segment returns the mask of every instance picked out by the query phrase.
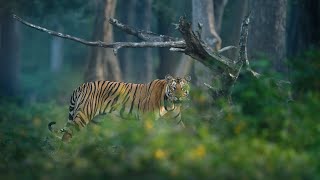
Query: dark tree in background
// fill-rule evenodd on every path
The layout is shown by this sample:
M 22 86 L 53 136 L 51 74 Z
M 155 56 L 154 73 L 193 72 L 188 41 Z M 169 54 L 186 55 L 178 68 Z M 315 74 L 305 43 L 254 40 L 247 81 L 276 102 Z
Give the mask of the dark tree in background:
M 192 25 L 194 30 L 198 29 L 200 25 L 201 27 L 201 36 L 204 41 L 211 47 L 216 50 L 219 50 L 221 47 L 221 39 L 216 30 L 215 24 L 216 25 L 214 14 L 214 4 L 212 0 L 192 0 Z M 212 84 L 211 83 L 216 80 L 212 80 L 217 78 L 218 74 L 212 74 L 214 73 L 202 64 L 198 62 L 195 62 L 194 67 L 196 78 L 197 86 L 203 89 L 205 89 L 204 83 Z
M 104 70 L 105 70 L 103 62 L 103 49 L 96 47 L 90 47 L 90 51 L 88 61 L 88 66 L 85 77 L 85 81 L 90 81 L 98 79 L 102 79 L 105 77 L 104 74 Z M 94 22 L 94 29 L 92 35 L 92 40 L 102 40 L 104 31 L 103 29 L 104 15 L 104 6 L 105 2 L 102 0 L 96 0 L 94 1 L 95 5 L 95 8 L 96 14 Z
M 53 73 L 58 73 L 61 69 L 61 67 L 63 63 L 63 51 L 64 53 L 63 46 L 64 40 L 60 38 L 56 37 L 52 37 L 51 43 L 50 46 L 50 68 Z M 55 20 L 54 22 L 54 26 L 56 30 L 57 28 L 59 32 L 63 32 L 63 26 L 57 21 L 59 20 Z
M 255 60 L 263 58 L 271 61 L 272 67 L 278 72 L 287 72 L 286 61 L 286 26 L 287 0 L 274 0 L 270 1 L 260 0 L 250 0 L 249 7 L 252 11 L 252 22 L 250 26 L 250 34 L 248 38 L 248 47 L 249 59 Z
M 127 82 L 134 82 L 145 83 L 151 81 L 154 77 L 154 63 L 155 58 L 153 55 L 153 49 L 132 49 L 123 49 L 116 55 L 120 57 L 121 65 L 123 76 L 123 80 Z M 134 26 L 144 30 L 151 30 L 153 23 L 152 0 L 142 0 L 138 1 L 136 0 L 128 1 L 124 0 L 120 0 L 117 6 L 117 11 L 115 18 L 119 18 L 123 22 L 131 26 Z M 140 40 L 131 35 L 128 35 L 122 32 L 119 32 L 116 28 L 116 38 L 120 41 L 139 42 Z
M 177 13 L 178 5 L 177 1 L 167 0 L 155 0 L 154 7 L 157 20 L 157 33 L 167 35 L 172 35 L 174 28 L 173 23 L 176 23 L 178 18 L 176 13 Z M 157 77 L 159 78 L 163 78 L 168 74 L 174 75 L 175 74 L 180 57 L 180 53 L 172 52 L 169 51 L 169 49 L 164 48 L 158 50 L 159 56 L 159 65 L 157 69 Z M 187 6 L 187 2 L 186 0 L 185 4 L 179 4 L 182 6 Z
M 228 1 L 228 3 L 226 4 L 223 16 L 223 21 L 220 23 L 222 23 L 221 32 L 220 31 L 222 42 L 222 46 L 235 45 L 239 44 L 238 43 L 239 38 L 240 34 L 240 28 L 242 20 L 244 17 L 248 12 L 248 0 L 231 0 L 233 1 Z M 224 53 L 228 58 L 234 59 L 238 53 L 238 49 L 233 49 L 235 50 L 230 50 Z
M 22 79 L 26 79 L 21 77 L 22 73 L 22 64 L 36 64 L 35 69 L 46 69 L 40 65 L 46 64 L 43 62 L 50 62 L 50 54 L 45 54 L 45 58 L 36 58 L 41 56 L 38 54 L 44 54 L 47 47 L 45 38 L 38 41 L 32 38 L 31 41 L 25 42 L 23 41 L 27 38 L 24 33 L 28 28 L 23 27 L 11 17 L 11 13 L 14 12 L 25 17 L 35 20 L 38 22 L 47 22 L 47 24 L 51 24 L 50 15 L 55 16 L 53 19 L 58 19 L 54 14 L 63 14 L 67 16 L 69 12 L 87 5 L 84 0 L 56 1 L 18 0 L 13 0 L 9 1 L 1 1 L 0 6 L 0 84 L 0 92 L 1 96 L 23 96 L 25 92 L 21 84 Z M 39 47 L 32 56 L 35 58 L 25 57 L 26 49 L 33 47 L 38 47 L 36 44 L 41 44 Z M 52 63 L 52 71 L 59 69 L 59 62 Z M 57 45 L 56 40 L 61 42 L 65 40 L 56 38 L 52 43 Z M 52 48 L 58 50 L 63 54 L 62 48 Z M 57 53 L 51 60 L 57 60 Z M 54 38 L 50 36 L 44 36 L 51 40 Z M 32 59 L 37 59 L 39 62 L 34 63 Z M 47 64 L 47 68 L 50 72 L 50 64 Z M 73 21 L 78 20 L 74 17 L 72 17 Z M 33 73 L 36 70 L 32 69 Z
M 153 70 L 153 62 L 155 58 L 152 55 L 152 51 L 151 47 L 146 49 L 140 49 L 140 54 L 139 59 L 135 59 L 140 63 L 136 66 L 137 72 L 137 78 L 139 82 L 145 83 L 150 82 L 153 78 L 154 71 Z M 137 10 L 136 23 L 136 24 L 140 24 L 141 29 L 147 30 L 151 31 L 152 19 L 152 0 L 139 0 L 138 2 L 136 12 Z
M 213 0 L 214 12 L 215 21 L 215 25 L 217 33 L 221 34 L 221 28 L 223 20 L 223 16 L 224 14 L 225 8 L 229 1 L 227 0 Z M 241 7 L 238 8 L 241 9 Z
M 116 17 L 118 17 L 121 21 L 133 26 L 135 24 L 136 14 L 136 10 L 137 0 L 129 0 L 131 1 L 123 0 L 119 0 L 117 4 Z M 128 48 L 120 50 L 122 51 L 118 55 L 121 64 L 122 76 L 124 81 L 131 82 L 129 81 L 134 81 L 134 73 L 133 75 L 134 70 L 133 65 L 134 65 L 134 61 L 132 61 L 133 55 L 135 51 L 135 49 Z M 133 35 L 125 34 L 122 32 L 118 32 L 116 28 L 115 35 L 118 41 L 127 41 L 131 42 L 134 41 Z M 127 13 L 122 13 L 125 12 Z
M 287 49 L 289 57 L 297 55 L 303 52 L 313 46 L 320 45 L 320 0 L 290 0 L 289 3 L 288 24 L 287 33 L 288 31 L 288 36 L 287 42 L 288 46 Z
M 0 68 L 1 66 L 0 75 L 0 92 L 1 96 L 13 96 L 18 95 L 19 82 L 20 66 L 20 56 L 19 58 L 20 52 L 19 40 L 20 34 L 20 24 L 13 19 L 12 18 L 9 11 L 5 10 L 0 12 Z
M 120 66 L 117 57 L 113 53 L 112 49 L 108 49 L 93 47 L 90 54 L 88 61 L 88 68 L 85 76 L 85 80 L 88 81 L 99 80 L 103 80 L 107 79 L 113 81 L 122 81 Z M 95 0 L 96 6 L 96 10 L 95 29 L 93 33 L 93 40 L 97 41 L 101 40 L 105 42 L 113 42 L 113 29 L 111 24 L 104 20 L 114 16 L 117 0 Z

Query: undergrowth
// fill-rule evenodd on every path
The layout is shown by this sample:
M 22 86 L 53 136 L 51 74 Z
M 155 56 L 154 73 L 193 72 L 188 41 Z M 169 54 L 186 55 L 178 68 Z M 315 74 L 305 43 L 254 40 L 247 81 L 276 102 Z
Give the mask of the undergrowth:
M 319 110 L 320 104 L 320 94 L 318 90 L 318 80 L 313 78 L 319 56 L 319 51 L 311 51 L 299 58 L 311 61 L 314 66 L 308 67 L 293 64 L 291 68 L 295 71 L 289 88 L 284 88 L 271 78 L 260 80 L 249 79 L 245 74 L 240 79 L 234 90 L 234 101 L 232 106 L 221 103 L 222 111 L 216 111 L 210 106 L 201 105 L 199 99 L 193 99 L 187 108 L 183 112 L 183 118 L 186 128 L 182 129 L 169 122 L 148 120 L 142 121 L 116 119 L 110 116 L 105 116 L 103 121 L 99 125 L 91 124 L 82 131 L 76 134 L 70 143 L 63 143 L 52 135 L 47 128 L 47 124 L 51 121 L 56 121 L 58 126 L 62 128 L 67 119 L 68 109 L 67 101 L 61 101 L 56 97 L 65 96 L 66 92 L 56 94 L 51 101 L 47 96 L 44 101 L 32 101 L 25 103 L 7 98 L 0 100 L 0 179 L 56 179 L 69 178 L 76 179 L 99 178 L 164 179 L 173 178 L 204 179 L 208 178 L 229 179 L 320 179 L 320 136 Z M 299 75 L 307 69 L 308 74 Z M 202 97 L 193 94 L 194 98 Z

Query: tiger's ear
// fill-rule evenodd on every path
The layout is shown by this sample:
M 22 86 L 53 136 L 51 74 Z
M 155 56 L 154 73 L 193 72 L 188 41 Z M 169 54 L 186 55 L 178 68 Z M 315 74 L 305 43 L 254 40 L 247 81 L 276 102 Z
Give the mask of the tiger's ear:
M 191 80 L 191 76 L 190 75 L 186 75 L 188 76 L 185 76 L 185 80 L 188 82 L 192 81 Z
M 170 75 L 168 73 L 165 77 L 165 80 L 168 81 L 172 80 L 174 78 Z

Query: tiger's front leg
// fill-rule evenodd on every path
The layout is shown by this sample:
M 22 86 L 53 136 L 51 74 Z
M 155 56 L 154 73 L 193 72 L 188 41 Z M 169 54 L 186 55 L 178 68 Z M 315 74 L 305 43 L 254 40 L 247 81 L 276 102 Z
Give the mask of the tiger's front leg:
M 178 123 L 176 124 L 178 125 L 182 128 L 185 128 L 185 125 L 182 120 L 181 115 L 181 111 L 179 111 L 177 115 L 174 117 L 172 118 L 174 118 L 174 122 Z
M 66 130 L 64 130 L 64 133 L 62 137 L 62 141 L 66 142 L 70 142 L 72 137 L 72 131 L 70 134 L 70 131 Z

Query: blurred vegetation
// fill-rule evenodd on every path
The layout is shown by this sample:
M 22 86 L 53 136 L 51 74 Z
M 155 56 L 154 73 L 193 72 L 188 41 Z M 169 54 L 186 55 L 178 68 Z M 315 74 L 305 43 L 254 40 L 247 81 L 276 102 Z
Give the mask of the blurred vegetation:
M 313 49 L 296 58 L 290 60 L 290 84 L 279 81 L 280 77 L 273 72 L 263 71 L 265 77 L 259 80 L 254 79 L 247 73 L 242 74 L 234 89 L 233 96 L 233 106 L 231 107 L 222 102 L 223 111 L 216 111 L 209 106 L 201 104 L 201 96 L 196 95 L 197 89 L 192 89 L 192 99 L 183 113 L 183 118 L 187 128 L 181 129 L 167 122 L 150 120 L 145 121 L 119 120 L 115 121 L 113 117 L 104 117 L 104 121 L 99 125 L 90 124 L 86 129 L 78 133 L 70 144 L 65 144 L 51 135 L 47 128 L 48 121 L 56 121 L 61 128 L 67 120 L 69 95 L 81 82 L 80 75 L 84 70 L 71 71 L 69 66 L 63 67 L 63 71 L 54 77 L 44 69 L 25 71 L 21 81 L 24 88 L 37 94 L 35 99 L 26 100 L 2 98 L 0 102 L 0 111 L 1 115 L 0 126 L 0 179 L 22 179 L 103 178 L 113 177 L 118 178 L 155 179 L 180 178 L 194 179 L 199 178 L 240 179 L 320 179 L 320 136 L 319 110 L 320 104 L 319 81 L 315 74 L 319 69 L 320 49 Z M 262 60 L 255 64 L 255 68 L 267 70 L 269 65 Z M 33 79 L 37 75 L 37 82 Z

